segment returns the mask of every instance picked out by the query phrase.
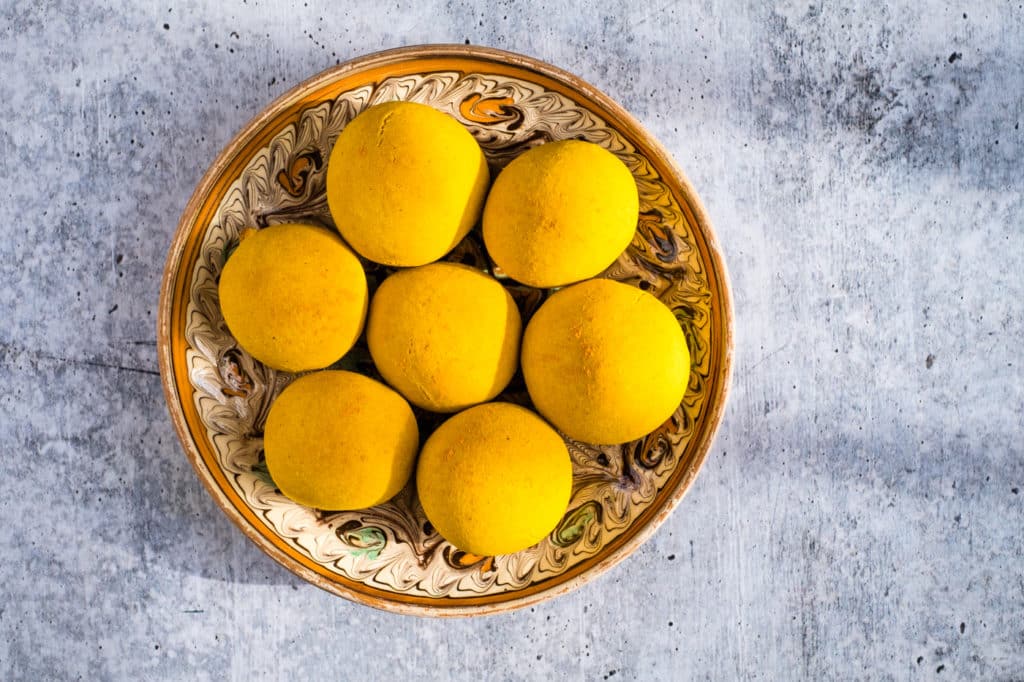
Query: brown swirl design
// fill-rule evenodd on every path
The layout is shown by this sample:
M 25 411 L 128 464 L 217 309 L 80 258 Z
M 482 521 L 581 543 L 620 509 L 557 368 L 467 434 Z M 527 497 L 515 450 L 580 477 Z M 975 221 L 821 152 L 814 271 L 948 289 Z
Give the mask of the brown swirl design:
M 387 593 L 439 599 L 509 594 L 549 580 L 594 557 L 629 528 L 650 505 L 672 476 L 707 400 L 710 365 L 711 299 L 706 272 L 693 234 L 674 195 L 646 158 L 612 127 L 566 97 L 530 82 L 502 76 L 452 71 L 390 78 L 372 86 L 359 87 L 307 108 L 252 157 L 230 187 L 201 239 L 201 252 L 191 276 L 185 331 L 187 368 L 195 404 L 222 472 L 247 507 L 289 547 L 332 573 Z M 456 117 L 474 134 L 495 170 L 527 148 L 551 140 L 575 138 L 597 142 L 617 155 L 634 173 L 640 194 L 641 214 L 633 244 L 604 275 L 645 287 L 672 308 L 689 342 L 694 367 L 687 396 L 673 417 L 647 438 L 622 446 L 598 447 L 567 440 L 574 466 L 574 487 L 569 511 L 550 537 L 517 554 L 485 558 L 468 554 L 447 544 L 427 522 L 411 485 L 386 504 L 360 511 L 322 512 L 294 504 L 277 492 L 262 461 L 262 429 L 272 399 L 293 377 L 262 366 L 236 347 L 220 315 L 216 283 L 221 266 L 244 227 L 299 220 L 332 227 L 325 199 L 323 162 L 344 125 L 368 105 L 399 99 L 428 103 Z M 503 274 L 490 263 L 475 233 L 453 251 L 448 258 Z M 510 287 L 526 318 L 541 304 L 546 292 Z M 529 399 L 518 376 L 502 397 L 525 404 Z M 366 370 L 366 359 L 352 354 L 339 365 Z M 371 285 L 387 272 L 369 269 Z
M 242 367 L 241 353 L 236 347 L 224 353 L 219 364 L 220 372 L 223 382 L 222 393 L 226 396 L 244 398 L 252 391 L 254 386 L 252 379 Z
M 310 174 L 320 170 L 323 165 L 323 157 L 319 150 L 315 149 L 296 156 L 287 169 L 280 170 L 276 177 L 278 182 L 291 197 L 302 197 L 307 186 L 307 180 Z

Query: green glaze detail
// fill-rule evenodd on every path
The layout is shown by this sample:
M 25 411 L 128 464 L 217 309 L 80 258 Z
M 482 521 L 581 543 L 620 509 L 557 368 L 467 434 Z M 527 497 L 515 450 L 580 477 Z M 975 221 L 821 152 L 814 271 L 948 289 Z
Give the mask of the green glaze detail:
M 589 526 L 600 518 L 601 512 L 597 504 L 593 501 L 589 501 L 567 514 L 552 535 L 553 542 L 559 547 L 568 547 L 574 544 L 584 536 Z
M 387 544 L 386 537 L 383 531 L 376 527 L 368 526 L 346 532 L 342 535 L 342 540 L 351 547 L 351 554 L 356 557 L 364 555 L 371 560 L 377 559 Z
M 259 461 L 252 465 L 250 471 L 260 479 L 276 488 L 278 488 L 271 475 L 265 461 Z

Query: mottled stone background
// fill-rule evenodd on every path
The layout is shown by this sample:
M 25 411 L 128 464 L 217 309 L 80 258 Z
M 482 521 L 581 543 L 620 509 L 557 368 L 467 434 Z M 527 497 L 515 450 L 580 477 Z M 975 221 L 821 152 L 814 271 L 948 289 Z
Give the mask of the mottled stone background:
M 1024 369 L 1020 351 L 1024 337 L 1024 7 L 1019 3 L 649 3 L 277 2 L 254 0 L 83 3 L 1 0 L 0 5 L 0 387 L 0 679 L 569 679 L 1024 679 Z M 292 577 L 240 534 L 201 488 L 176 440 L 163 403 L 153 344 L 159 279 L 175 223 L 201 174 L 235 132 L 274 97 L 335 62 L 387 47 L 428 42 L 468 42 L 525 52 L 577 73 L 623 103 L 666 145 L 693 180 L 715 222 L 734 282 L 738 348 L 732 398 L 718 441 L 690 495 L 651 541 L 616 569 L 569 596 L 518 613 L 474 620 L 440 621 L 395 616 L 343 601 Z

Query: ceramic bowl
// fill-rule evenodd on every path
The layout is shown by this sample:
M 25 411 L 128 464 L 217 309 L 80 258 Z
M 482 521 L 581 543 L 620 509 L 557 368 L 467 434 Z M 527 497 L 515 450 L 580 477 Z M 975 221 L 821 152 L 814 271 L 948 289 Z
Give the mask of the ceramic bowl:
M 398 49 L 362 57 L 323 72 L 280 97 L 249 123 L 214 161 L 186 207 L 169 250 L 159 305 L 158 352 L 167 405 L 185 451 L 208 492 L 236 525 L 267 554 L 304 579 L 347 599 L 397 612 L 437 616 L 486 614 L 526 606 L 567 592 L 607 570 L 641 545 L 680 502 L 704 461 L 721 418 L 730 381 L 732 321 L 728 278 L 711 224 L 693 188 L 662 147 L 619 104 L 575 76 L 531 58 L 492 49 L 439 45 Z M 394 100 L 424 102 L 452 115 L 469 129 L 484 149 L 494 175 L 511 159 L 533 145 L 566 138 L 586 139 L 612 151 L 633 171 L 639 190 L 641 210 L 633 244 L 603 275 L 649 290 L 673 310 L 688 340 L 693 368 L 684 401 L 670 419 L 644 439 L 618 446 L 599 447 L 567 440 L 574 467 L 574 488 L 569 509 L 554 531 L 538 545 L 508 556 L 476 556 L 451 547 L 426 521 L 411 484 L 389 503 L 361 511 L 327 512 L 297 505 L 277 492 L 263 463 L 261 431 L 272 400 L 293 377 L 263 366 L 236 345 L 221 316 L 217 291 L 218 275 L 241 230 L 282 222 L 308 222 L 333 228 L 325 197 L 326 162 L 335 139 L 347 122 L 369 105 Z M 477 236 L 473 235 L 448 258 L 489 267 Z M 527 316 L 546 292 L 512 287 Z M 339 366 L 373 369 L 356 349 Z M 502 399 L 527 402 L 521 383 L 514 382 Z

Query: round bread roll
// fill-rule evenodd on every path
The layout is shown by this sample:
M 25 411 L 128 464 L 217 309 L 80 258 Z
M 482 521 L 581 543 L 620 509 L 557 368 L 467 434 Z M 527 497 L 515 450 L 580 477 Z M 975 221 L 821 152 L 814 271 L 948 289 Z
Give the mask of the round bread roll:
M 629 245 L 636 229 L 639 207 L 637 188 L 631 172 L 616 156 L 596 144 L 574 140 L 547 143 L 533 148 L 514 159 L 499 175 L 488 196 L 483 215 L 483 235 L 489 255 L 512 278 L 527 285 L 545 288 L 565 285 L 595 276 L 608 267 Z
M 281 224 L 252 232 L 242 240 L 222 269 L 219 284 L 220 305 L 227 327 L 242 348 L 264 364 L 277 369 L 294 372 L 323 368 L 338 360 L 352 347 L 362 331 L 368 304 L 367 284 L 362 264 L 335 233 L 322 228 L 299 224 Z
M 415 405 L 437 412 L 452 412 L 492 399 L 507 385 L 517 368 L 522 324 L 519 312 L 512 297 L 497 280 L 478 270 L 460 264 L 436 263 L 395 273 L 380 285 L 371 303 L 367 334 L 368 346 L 377 368 L 386 381 Z
M 412 472 L 419 442 L 418 427 L 411 409 L 403 398 L 387 386 L 360 374 L 344 371 L 325 371 L 305 375 L 286 387 L 272 404 L 265 427 L 264 446 L 267 467 L 272 478 L 283 494 L 301 504 L 325 510 L 348 510 L 365 508 L 387 501 L 405 486 Z
M 554 529 L 566 511 L 572 488 L 572 465 L 568 451 L 561 437 L 537 415 L 527 409 L 507 403 L 496 402 L 473 407 L 450 418 L 433 433 L 424 445 L 417 467 L 417 490 L 427 518 L 444 538 L 462 550 L 481 555 L 509 554 L 536 544 Z
M 328 162 L 326 191 L 330 211 L 338 231 L 357 252 L 369 260 L 392 266 L 418 266 L 438 260 L 466 236 L 479 217 L 489 180 L 489 170 L 484 155 L 472 135 L 456 119 L 431 107 L 411 102 L 393 102 L 372 106 L 353 119 L 338 136 Z
M 661 301 L 643 290 L 609 279 L 594 279 L 558 291 L 542 304 L 527 326 L 522 345 L 522 366 L 529 394 L 537 410 L 555 426 L 573 439 L 594 444 L 619 444 L 645 436 L 670 418 L 683 399 L 688 383 L 690 360 L 686 339 L 673 313 Z

